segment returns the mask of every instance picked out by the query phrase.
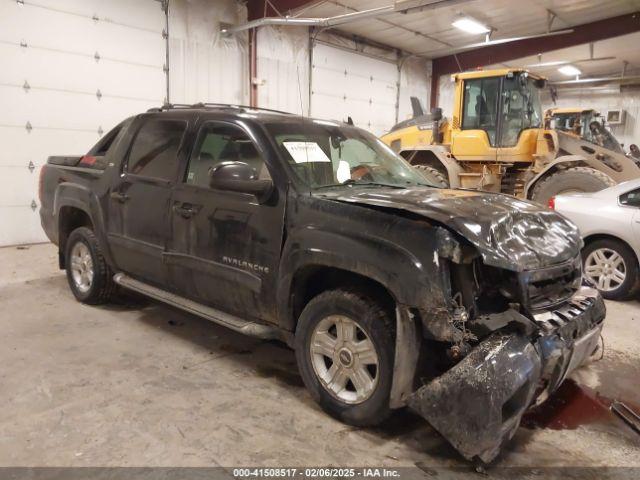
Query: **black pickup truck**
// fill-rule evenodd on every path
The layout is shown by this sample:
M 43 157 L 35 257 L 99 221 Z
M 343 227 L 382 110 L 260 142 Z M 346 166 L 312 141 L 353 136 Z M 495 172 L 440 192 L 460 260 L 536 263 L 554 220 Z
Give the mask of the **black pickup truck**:
M 436 188 L 370 133 L 347 124 L 246 107 L 198 104 L 189 107 L 167 106 L 124 120 L 82 157 L 51 157 L 41 173 L 41 223 L 50 240 L 59 246 L 59 265 L 66 270 L 71 290 L 79 301 L 91 304 L 105 302 L 121 288 L 133 290 L 249 335 L 284 341 L 295 350 L 301 376 L 314 399 L 330 414 L 352 425 L 370 425 L 383 421 L 393 409 L 408 406 L 420 414 L 467 458 L 490 462 L 514 433 L 525 410 L 544 399 L 596 350 L 606 309 L 596 290 L 582 283 L 579 234 L 575 226 L 553 211 L 506 195 Z

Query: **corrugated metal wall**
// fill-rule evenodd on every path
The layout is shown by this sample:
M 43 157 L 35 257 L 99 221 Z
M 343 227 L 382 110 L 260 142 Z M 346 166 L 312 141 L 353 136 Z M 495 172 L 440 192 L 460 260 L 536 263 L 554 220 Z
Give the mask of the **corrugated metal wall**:
M 290 27 L 286 28 L 268 27 L 261 27 L 257 35 L 257 61 L 258 105 L 264 108 L 270 108 L 305 115 L 309 115 L 309 36 L 307 27 Z
M 246 32 L 232 37 L 225 37 L 220 33 L 221 23 L 236 24 L 246 20 L 246 10 L 233 0 L 170 0 L 170 45 L 169 49 L 170 65 L 170 99 L 172 103 L 188 103 L 205 102 L 247 104 L 249 100 L 249 69 L 247 47 L 248 36 Z

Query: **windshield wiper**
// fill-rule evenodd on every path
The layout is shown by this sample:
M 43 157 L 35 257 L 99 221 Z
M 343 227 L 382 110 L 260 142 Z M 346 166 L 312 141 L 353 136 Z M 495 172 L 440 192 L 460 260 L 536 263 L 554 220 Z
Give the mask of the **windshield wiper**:
M 392 188 L 397 189 L 406 189 L 407 187 L 399 185 L 389 184 L 378 182 L 359 182 L 353 179 L 349 179 L 342 183 L 338 184 L 325 185 L 317 187 L 315 187 L 315 190 L 345 186 L 376 186 Z

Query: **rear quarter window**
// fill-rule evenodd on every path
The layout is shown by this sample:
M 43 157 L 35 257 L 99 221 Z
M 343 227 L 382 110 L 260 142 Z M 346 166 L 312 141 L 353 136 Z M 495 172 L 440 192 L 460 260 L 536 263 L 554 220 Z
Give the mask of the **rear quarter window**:
M 132 119 L 130 118 L 119 124 L 102 137 L 87 154 L 95 157 L 104 156 L 108 153 L 112 146 L 116 144 L 119 139 L 125 131 Z

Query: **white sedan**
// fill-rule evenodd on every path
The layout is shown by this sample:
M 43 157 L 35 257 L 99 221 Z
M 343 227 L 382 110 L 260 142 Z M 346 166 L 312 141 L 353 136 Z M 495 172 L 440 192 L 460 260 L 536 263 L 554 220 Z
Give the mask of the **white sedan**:
M 636 179 L 593 193 L 576 193 L 559 195 L 549 200 L 549 206 L 573 221 L 579 228 L 585 244 L 582 251 L 584 275 L 592 281 L 605 298 L 614 300 L 626 298 L 634 291 L 638 281 L 638 260 L 640 256 L 640 179 Z

